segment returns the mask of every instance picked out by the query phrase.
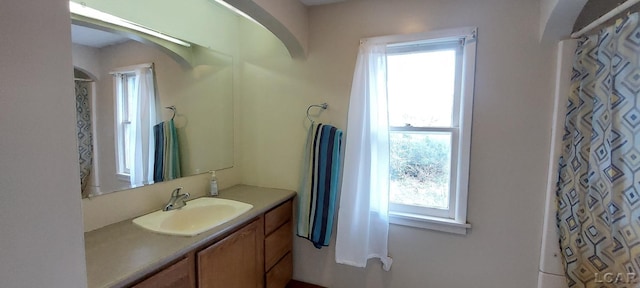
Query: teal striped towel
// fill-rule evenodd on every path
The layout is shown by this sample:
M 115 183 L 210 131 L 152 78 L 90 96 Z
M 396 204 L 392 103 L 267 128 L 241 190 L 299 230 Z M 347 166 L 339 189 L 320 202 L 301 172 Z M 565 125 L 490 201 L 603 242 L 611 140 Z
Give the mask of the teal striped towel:
M 173 119 L 162 122 L 154 126 L 155 147 L 154 160 L 154 182 L 160 182 L 175 179 L 181 177 L 178 137 Z
M 312 124 L 309 129 L 307 139 L 303 173 L 299 191 L 297 235 L 311 241 L 317 249 L 329 245 L 333 224 L 340 172 L 342 131 L 330 125 L 320 124 Z

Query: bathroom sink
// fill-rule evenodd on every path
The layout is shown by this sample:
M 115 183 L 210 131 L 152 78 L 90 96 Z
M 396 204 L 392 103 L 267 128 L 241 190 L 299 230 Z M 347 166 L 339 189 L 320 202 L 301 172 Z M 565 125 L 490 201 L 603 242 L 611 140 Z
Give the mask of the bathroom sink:
M 165 212 L 161 210 L 144 215 L 134 219 L 133 223 L 141 227 L 151 231 L 163 234 L 185 236 L 193 236 L 199 234 L 231 220 L 251 209 L 253 206 L 249 204 L 241 202 L 225 199 L 204 197 L 186 202 L 187 205 L 179 209 Z

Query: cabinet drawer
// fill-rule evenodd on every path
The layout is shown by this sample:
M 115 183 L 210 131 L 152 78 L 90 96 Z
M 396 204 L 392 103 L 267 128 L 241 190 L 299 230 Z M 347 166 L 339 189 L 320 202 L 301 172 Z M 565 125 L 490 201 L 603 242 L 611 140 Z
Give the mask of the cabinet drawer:
M 292 200 L 290 200 L 273 209 L 265 214 L 265 236 L 270 234 L 283 224 L 290 220 L 292 217 Z
M 293 235 L 292 226 L 292 220 L 283 225 L 270 235 L 265 238 L 265 271 L 268 271 L 274 265 L 288 252 L 292 250 Z
M 284 288 L 288 284 L 292 277 L 293 262 L 291 251 L 286 256 L 279 261 L 266 275 L 266 288 Z
M 193 268 L 192 262 L 190 258 L 185 258 L 150 277 L 134 286 L 132 288 L 189 288 L 194 287 Z

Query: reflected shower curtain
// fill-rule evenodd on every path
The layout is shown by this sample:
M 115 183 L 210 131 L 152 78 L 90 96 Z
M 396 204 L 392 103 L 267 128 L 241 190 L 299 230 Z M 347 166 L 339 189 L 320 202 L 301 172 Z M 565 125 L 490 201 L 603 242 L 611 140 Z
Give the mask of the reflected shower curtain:
M 93 159 L 92 130 L 91 113 L 90 109 L 89 90 L 91 84 L 89 82 L 75 80 L 75 88 L 77 120 L 77 132 L 78 142 L 79 160 L 82 195 L 86 197 L 85 192 L 91 172 Z
M 636 287 L 640 271 L 640 64 L 640 29 L 638 23 L 638 13 L 634 13 L 598 34 L 581 39 L 576 50 L 563 142 L 563 151 L 559 163 L 559 175 L 557 195 L 558 210 L 557 217 L 563 261 L 569 287 Z

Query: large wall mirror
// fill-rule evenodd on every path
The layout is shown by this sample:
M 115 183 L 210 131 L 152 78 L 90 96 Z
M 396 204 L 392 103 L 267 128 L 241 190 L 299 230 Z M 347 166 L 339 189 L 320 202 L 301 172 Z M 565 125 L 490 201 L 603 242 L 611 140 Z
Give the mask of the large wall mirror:
M 72 49 L 74 68 L 80 172 L 83 197 L 89 197 L 233 166 L 233 57 L 189 42 L 189 47 L 176 45 L 141 34 L 77 16 L 72 22 Z M 155 114 L 151 124 L 148 113 Z M 152 98 L 151 105 L 146 97 Z

